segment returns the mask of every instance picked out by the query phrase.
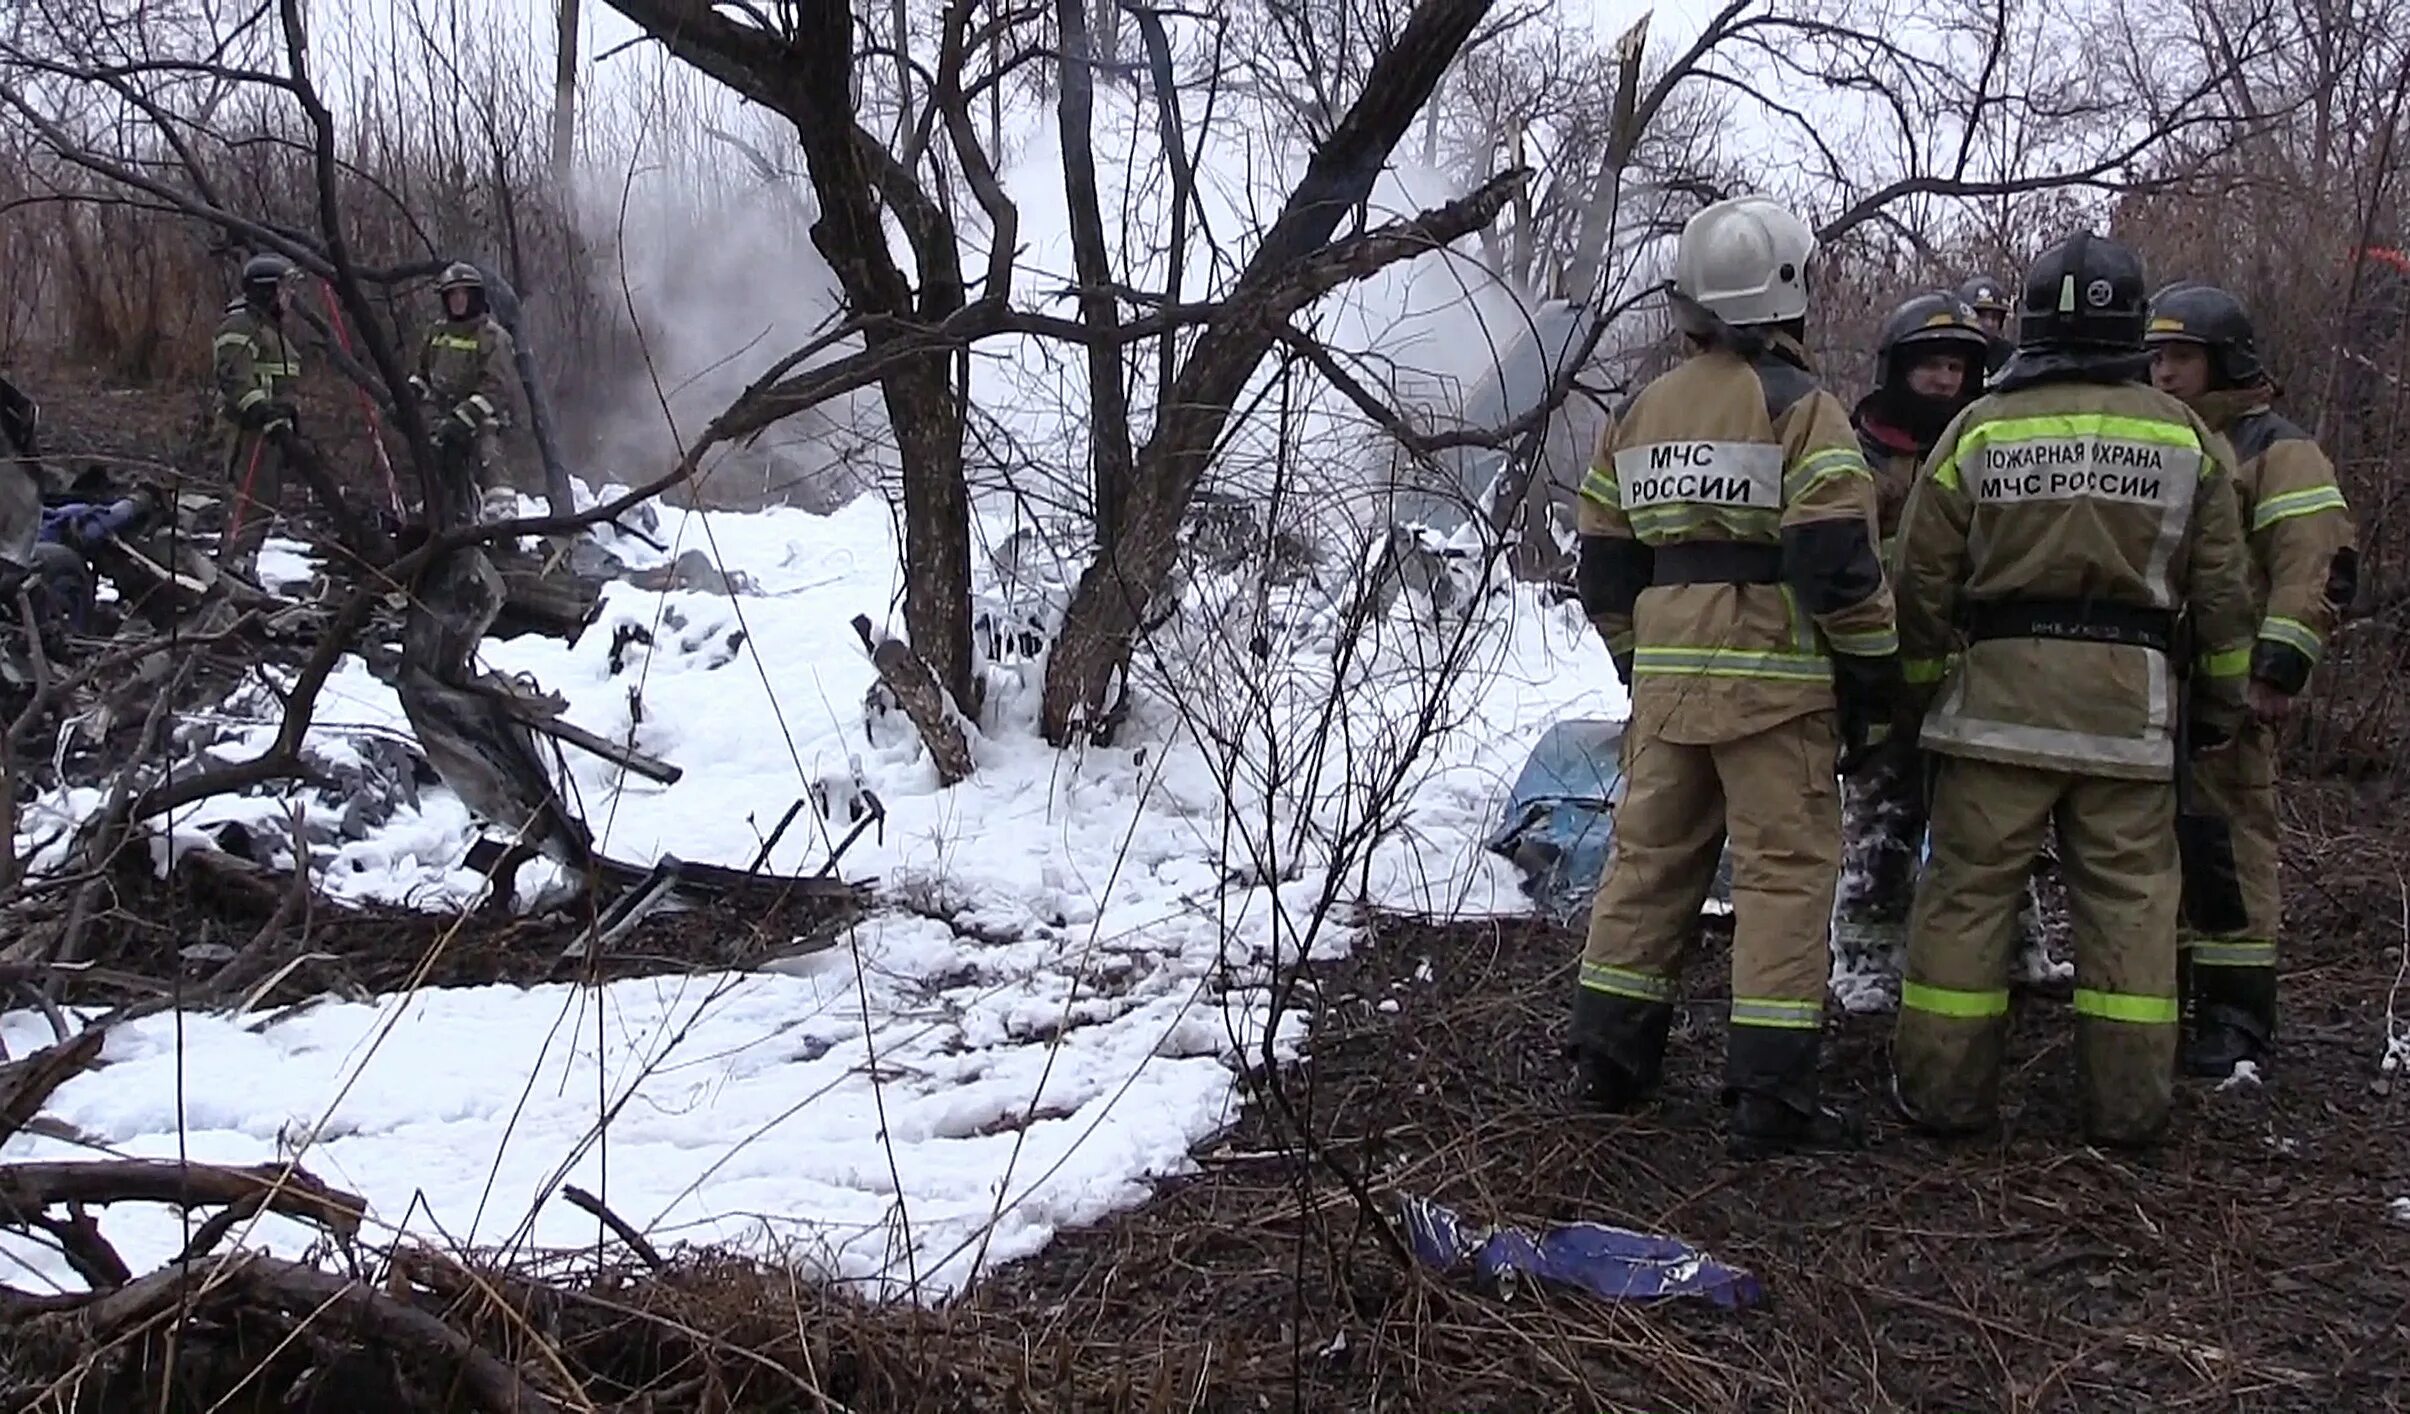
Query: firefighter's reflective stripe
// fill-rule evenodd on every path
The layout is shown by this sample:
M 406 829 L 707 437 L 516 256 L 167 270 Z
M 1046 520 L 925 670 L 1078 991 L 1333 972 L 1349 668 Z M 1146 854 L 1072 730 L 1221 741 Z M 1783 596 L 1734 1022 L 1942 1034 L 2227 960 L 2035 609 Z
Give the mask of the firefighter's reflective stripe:
M 2264 618 L 2258 633 L 2260 639 L 2274 642 L 2295 649 L 2314 665 L 2322 655 L 2322 641 L 2316 632 L 2298 620 L 2274 615 Z
M 2195 965 L 2234 968 L 2260 967 L 2264 968 L 2275 967 L 2277 959 L 2277 944 L 2273 940 L 2237 937 L 2196 939 L 2189 944 L 2189 950 Z
M 235 405 L 237 411 L 244 411 L 271 398 L 271 390 L 265 386 L 255 386 L 241 395 Z
M 1975 991 L 1944 988 L 1910 980 L 1902 984 L 1901 1006 L 1905 1009 L 1958 1019 L 1984 1019 L 2005 1016 L 2009 1011 L 2010 995 L 2007 989 Z
M 1681 503 L 1627 509 L 1627 516 L 1636 536 L 1644 542 L 1655 546 L 1682 535 L 1707 532 L 1714 538 L 1742 539 L 1771 543 L 1779 541 L 1782 511 L 1775 509 Z
M 1784 599 L 1793 652 L 1802 655 L 1821 655 L 1816 625 L 1812 618 L 1804 612 L 1795 589 L 1787 583 L 1779 588 Z
M 230 331 L 218 334 L 213 343 L 213 350 L 221 350 L 233 347 L 243 348 L 257 355 L 259 348 L 256 339 L 249 334 L 241 331 Z
M 1611 470 L 1593 466 L 1586 473 L 1580 489 L 1580 495 L 1607 508 L 1620 508 L 1620 490 Z
M 1850 633 L 1831 633 L 1826 636 L 1834 651 L 1854 656 L 1881 656 L 1898 652 L 1899 640 L 1895 627 L 1877 631 Z
M 431 336 L 430 343 L 435 347 L 470 353 L 481 352 L 481 341 L 475 336 L 463 336 L 438 333 Z
M 297 378 L 301 373 L 300 365 L 296 361 L 274 362 L 259 360 L 254 363 L 254 374 L 263 381 Z
M 1953 706 L 1961 693 L 1954 690 L 1941 709 L 1927 716 L 1920 738 L 1927 743 L 1957 745 L 1973 749 L 2021 753 L 2028 759 L 2039 757 L 2152 770 L 2173 769 L 2173 741 L 2163 733 L 2145 737 L 2121 737 L 1962 716 Z
M 1939 658 L 1915 658 L 1903 659 L 1902 668 L 1905 679 L 1911 685 L 1928 686 L 1940 683 L 1945 678 L 1952 661 L 1949 657 Z
M 492 403 L 482 394 L 473 394 L 464 400 L 464 406 L 470 406 L 485 419 L 493 419 L 498 417 L 497 411 Z
M 2179 1002 L 2176 997 L 2110 992 L 2078 987 L 2073 995 L 2074 1010 L 2081 1016 L 2139 1025 L 2174 1025 L 2180 1018 Z
M 1670 978 L 1650 975 L 1625 968 L 1585 961 L 1580 966 L 1579 985 L 1590 990 L 1647 1002 L 1672 1002 L 1676 997 L 1676 983 Z
M 1816 653 L 1660 646 L 1640 646 L 1634 652 L 1634 675 L 1747 678 L 1828 683 L 1832 675 L 1829 659 Z
M 2246 676 L 2250 670 L 2251 650 L 2246 647 L 2200 654 L 2195 661 L 2202 675 L 2214 678 L 2236 678 Z
M 1803 499 L 1833 480 L 1854 475 L 1871 479 L 1872 473 L 1861 453 L 1851 448 L 1832 448 L 1810 454 L 1785 475 L 1783 485 L 1786 504 Z
M 2344 496 L 2336 486 L 2330 484 L 2303 489 L 2264 499 L 2254 509 L 2250 530 L 2254 534 L 2284 520 L 2331 510 L 2343 511 L 2348 509 Z
M 1733 1025 L 1799 1030 L 1817 1030 L 1822 1027 L 1823 1005 L 1821 999 L 1812 1001 L 1735 997 L 1731 1003 L 1730 1020 Z

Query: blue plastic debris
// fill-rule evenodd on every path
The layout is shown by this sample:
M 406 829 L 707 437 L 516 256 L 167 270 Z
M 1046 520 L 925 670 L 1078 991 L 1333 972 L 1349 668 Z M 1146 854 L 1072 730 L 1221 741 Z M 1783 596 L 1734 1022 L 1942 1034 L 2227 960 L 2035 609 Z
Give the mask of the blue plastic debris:
M 1613 810 L 1624 794 L 1620 758 L 1625 722 L 1601 719 L 1570 719 L 1553 724 L 1533 748 L 1512 788 L 1499 826 L 1485 842 L 1485 848 L 1514 862 L 1524 878 L 1525 890 L 1540 910 L 1568 925 L 1587 912 L 1613 846 Z M 1730 859 L 1721 863 L 1710 898 L 1728 907 L 1730 900 Z
M 133 526 L 141 517 L 140 505 L 130 498 L 106 503 L 77 502 L 42 508 L 39 537 L 42 541 L 62 544 L 79 550 Z
M 1763 1284 L 1754 1274 L 1716 1261 L 1679 1240 L 1596 1223 L 1570 1223 L 1549 1227 L 1536 1235 L 1516 1227 L 1490 1231 L 1466 1223 L 1452 1210 L 1422 1197 L 1401 1197 L 1400 1216 L 1407 1244 L 1418 1260 L 1446 1276 L 1470 1275 L 1493 1283 L 1517 1274 L 1584 1291 L 1609 1301 L 1646 1301 L 1701 1296 L 1728 1311 L 1759 1305 L 1765 1298 Z

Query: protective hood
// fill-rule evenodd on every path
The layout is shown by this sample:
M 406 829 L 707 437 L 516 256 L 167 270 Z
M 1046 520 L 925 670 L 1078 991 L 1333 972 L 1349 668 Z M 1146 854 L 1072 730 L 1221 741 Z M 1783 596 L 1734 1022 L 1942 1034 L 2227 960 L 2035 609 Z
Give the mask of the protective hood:
M 1986 391 L 1995 394 L 2049 383 L 2088 383 L 2109 385 L 2148 382 L 2150 362 L 2147 352 L 2073 349 L 2020 349 L 1989 382 Z
M 1984 384 L 1970 377 L 1972 386 L 1958 397 L 1943 398 L 1921 394 L 1897 385 L 1868 393 L 1855 407 L 1851 419 L 1864 430 L 1870 426 L 1888 431 L 1893 438 L 1904 438 L 1910 444 L 1896 449 L 1921 455 L 1935 444 L 1954 418 L 1986 390 Z
M 1896 416 L 1889 393 L 1877 392 L 1864 395 L 1852 409 L 1851 422 L 1863 440 L 1894 454 L 1921 457 L 1929 452 L 1952 417 L 1965 404 L 1958 400 L 1942 400 L 1911 395 L 1910 400 L 1919 404 L 1938 405 L 1947 410 L 1928 430 L 1908 425 L 1908 420 Z

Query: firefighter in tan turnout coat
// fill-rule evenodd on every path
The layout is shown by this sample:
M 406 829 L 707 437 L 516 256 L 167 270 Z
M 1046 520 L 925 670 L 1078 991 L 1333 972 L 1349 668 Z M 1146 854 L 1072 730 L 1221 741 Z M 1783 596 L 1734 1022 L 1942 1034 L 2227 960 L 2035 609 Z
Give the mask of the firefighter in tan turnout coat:
M 1708 206 L 1684 227 L 1677 255 L 1675 309 L 1693 353 L 1612 417 L 1579 501 L 1581 599 L 1633 694 L 1615 849 L 1600 888 L 1579 972 L 1572 1031 L 1586 1096 L 1614 1110 L 1640 1103 L 1659 1082 L 1682 964 L 1727 836 L 1732 848 L 1735 928 L 1726 1081 L 1732 1147 L 1742 1155 L 1849 1138 L 1849 1125 L 1819 1103 L 1817 1075 L 1828 959 L 1827 938 L 1840 845 L 1836 751 L 1886 715 L 1898 684 L 1897 629 L 1876 546 L 1874 488 L 1841 404 L 1819 386 L 1800 342 L 1812 234 L 1792 212 L 1752 195 Z
M 2081 233 L 2039 257 L 2025 281 L 2017 354 L 1944 437 L 1909 500 L 1895 565 L 1904 660 L 1912 681 L 1945 674 L 1920 730 L 1923 748 L 1940 757 L 1931 804 L 1931 853 L 1917 890 L 1894 1052 L 1896 1100 L 1912 1122 L 1942 1132 L 1981 1129 L 1995 1119 L 2014 911 L 2044 832 L 2055 824 L 2075 932 L 2077 1057 L 2085 1130 L 2094 1143 L 2148 1143 L 2166 1123 L 2178 1044 L 2177 932 L 2181 890 L 2175 816 L 2179 716 L 2190 707 L 2192 746 L 2220 747 L 2238 727 L 2254 632 L 2233 476 L 2215 436 L 2185 404 L 2144 384 L 2144 278 L 2139 258 L 2117 242 Z
M 438 291 L 444 318 L 429 330 L 421 346 L 415 384 L 428 416 L 430 432 L 442 454 L 459 459 L 488 503 L 510 501 L 501 443 L 516 378 L 511 337 L 489 313 L 484 278 L 475 266 L 463 262 L 450 265 L 439 278 Z
M 1884 1009 L 1894 1001 L 1906 950 L 1907 922 L 1926 824 L 1925 760 L 1904 735 L 1888 737 L 1869 751 L 1864 767 L 1843 784 L 1844 850 L 1833 929 L 1833 987 L 1845 1005 L 1856 1011 Z M 1935 443 L 1961 411 L 1979 396 L 2000 319 L 1987 319 L 1959 294 L 1937 290 L 1913 296 L 1891 311 L 1877 345 L 1873 386 L 1851 411 L 1852 424 L 1876 484 L 1880 530 L 1888 560 L 1907 497 Z M 2018 920 L 2021 975 L 2043 977 L 2050 969 L 2038 894 L 2030 882 Z M 1979 279 L 1967 285 L 2006 307 L 2001 284 Z
M 2281 912 L 2275 798 L 2277 755 L 2274 731 L 2301 692 L 2356 584 L 2356 530 L 2330 461 L 2307 433 L 2269 407 L 2276 392 L 2256 352 L 2254 331 L 2244 307 L 2226 291 L 2205 285 L 2178 285 L 2154 298 L 2148 332 L 2154 384 L 2189 404 L 2235 451 L 2241 517 L 2248 540 L 2257 634 L 2250 661 L 2251 715 L 2232 750 L 2204 760 L 2197 779 L 2205 806 L 2230 819 L 2247 923 L 2243 932 L 2191 938 L 2186 951 L 2193 1014 L 2183 1054 L 2187 1071 L 2223 1078 L 2241 1061 L 2262 1061 L 2276 1036 L 2277 944 Z

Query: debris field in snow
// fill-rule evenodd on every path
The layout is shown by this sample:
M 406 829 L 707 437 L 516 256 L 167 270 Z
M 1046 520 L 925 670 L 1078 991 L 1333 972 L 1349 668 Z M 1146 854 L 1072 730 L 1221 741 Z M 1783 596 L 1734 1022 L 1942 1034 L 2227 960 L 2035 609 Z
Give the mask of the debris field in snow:
M 4 1157 L 173 1156 L 236 1164 L 291 1157 L 370 1200 L 373 1223 L 468 1247 L 592 1245 L 596 1222 L 548 1196 L 563 1182 L 588 1188 L 655 1239 L 779 1250 L 816 1274 L 931 1298 L 1143 1195 L 1235 1115 L 1237 1070 L 1262 1056 L 1271 961 L 1344 950 L 1353 902 L 1457 915 L 1526 910 L 1512 867 L 1479 849 L 1523 757 L 1551 720 L 1624 710 L 1602 647 L 1576 613 L 1521 585 L 1468 594 L 1470 630 L 1436 626 L 1428 599 L 1408 594 L 1336 657 L 1340 605 L 1302 580 L 1275 607 L 1272 655 L 1249 672 L 1174 685 L 1143 670 L 1116 744 L 1057 752 L 1034 731 L 1041 662 L 992 662 L 973 778 L 944 792 L 909 727 L 867 728 L 863 696 L 876 678 L 847 621 L 894 603 L 899 571 L 889 508 L 869 497 L 824 518 L 793 510 L 664 517 L 671 555 L 696 543 L 757 587 L 739 598 L 609 585 L 602 616 L 571 646 L 537 636 L 487 642 L 483 661 L 566 697 L 570 721 L 678 764 L 686 774 L 666 788 L 571 751 L 567 778 L 606 855 L 747 865 L 788 805 L 821 786 L 833 819 L 807 805 L 769 861 L 775 871 L 817 870 L 855 792 L 876 791 L 890 815 L 843 858 L 844 875 L 877 877 L 882 907 L 832 949 L 753 972 L 565 986 L 446 989 L 261 1017 L 154 1016 L 111 1035 L 102 1067 L 63 1086 L 50 1110 L 82 1139 L 20 1135 Z M 441 785 L 407 783 L 407 727 L 391 692 L 352 657 L 328 681 L 308 749 L 356 791 L 218 798 L 179 814 L 158 849 L 209 847 L 230 822 L 277 850 L 299 808 L 313 872 L 332 897 L 454 911 L 479 899 L 484 879 L 462 863 L 475 834 L 466 810 Z M 1199 575 L 1161 653 L 1192 665 L 1238 655 L 1263 626 L 1246 585 Z M 262 751 L 275 733 L 273 696 L 239 692 L 191 742 L 221 760 Z M 182 1245 L 181 1217 L 131 1209 L 107 1215 L 107 1232 L 138 1271 Z M 1379 808 L 1379 842 L 1332 878 L 1330 841 Z M 522 906 L 560 881 L 547 864 L 521 872 Z M 22 1014 L 5 1021 L 12 1054 L 48 1033 Z M 253 1238 L 292 1251 L 306 1235 L 269 1218 Z M 396 773 L 395 799 L 363 814 L 356 796 Z M 1283 1017 L 1272 1050 L 1293 1055 L 1308 1017 Z M 55 1252 L 11 1248 L 54 1279 L 72 1281 Z M 610 547 L 638 568 L 662 556 L 621 538 Z M 47 801 L 53 822 L 94 802 Z M 1367 800 L 1369 784 L 1396 778 L 1395 798 Z M 1448 643 L 1463 644 L 1459 672 L 1439 669 Z

